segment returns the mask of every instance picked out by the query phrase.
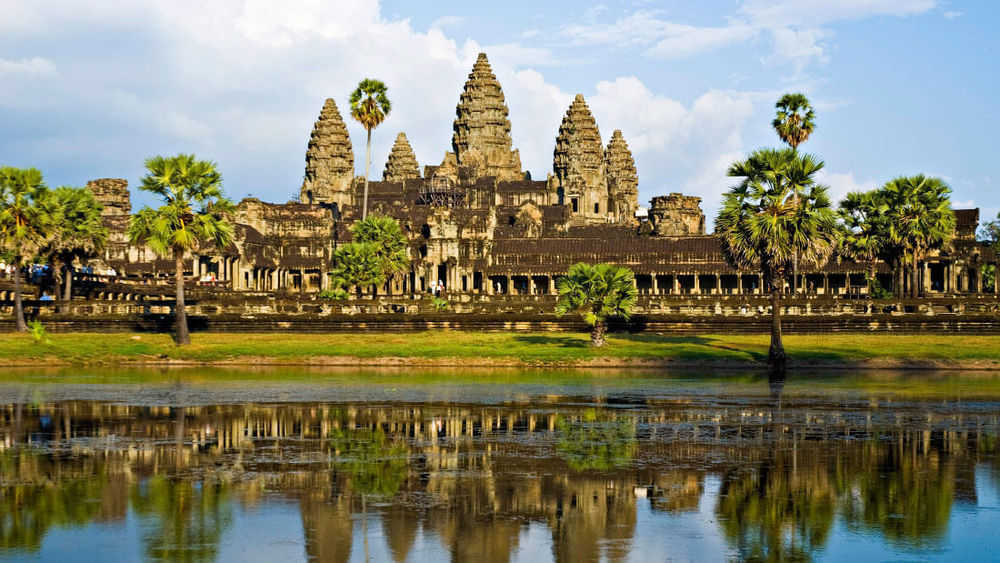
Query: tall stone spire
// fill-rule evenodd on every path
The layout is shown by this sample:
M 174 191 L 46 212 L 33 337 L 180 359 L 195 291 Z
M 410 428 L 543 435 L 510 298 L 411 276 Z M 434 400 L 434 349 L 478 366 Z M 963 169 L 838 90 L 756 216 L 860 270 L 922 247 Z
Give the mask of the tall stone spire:
M 480 176 L 494 176 L 501 180 L 519 180 L 523 178 L 519 152 L 512 149 L 511 124 L 508 118 L 509 111 L 500 85 L 490 66 L 485 53 L 480 53 L 466 82 L 457 107 L 452 144 L 459 166 L 472 166 L 478 168 Z
M 553 169 L 559 187 L 576 214 L 582 215 L 592 222 L 606 220 L 609 211 L 607 204 L 608 199 L 607 182 L 605 177 L 604 150 L 599 130 L 582 94 L 577 94 L 567 111 L 560 126 L 554 152 Z
M 609 196 L 609 207 L 617 223 L 635 223 L 635 213 L 638 207 L 638 179 L 634 160 L 630 150 L 620 130 L 615 130 L 605 150 L 604 159 Z
M 404 180 L 420 178 L 419 166 L 414 153 L 404 132 L 400 132 L 395 141 L 387 160 L 383 176 L 383 181 L 394 182 L 401 182 Z
M 351 203 L 351 185 L 354 174 L 354 159 L 351 141 L 344 121 L 333 99 L 327 98 L 312 131 L 306 154 L 305 176 L 301 189 L 300 198 L 303 203 L 336 203 L 342 207 Z

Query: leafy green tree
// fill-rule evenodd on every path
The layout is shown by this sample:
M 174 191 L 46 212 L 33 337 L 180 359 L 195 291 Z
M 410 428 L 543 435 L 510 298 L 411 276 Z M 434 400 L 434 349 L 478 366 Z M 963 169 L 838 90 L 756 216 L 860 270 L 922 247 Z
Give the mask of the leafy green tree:
M 899 177 L 889 181 L 880 190 L 880 196 L 888 207 L 889 235 L 891 241 L 902 249 L 902 260 L 898 280 L 899 290 L 902 295 L 902 277 L 908 255 L 911 268 L 911 297 L 917 298 L 920 293 L 918 264 L 932 252 L 944 248 L 954 237 L 956 222 L 955 216 L 950 206 L 950 189 L 944 181 L 938 178 L 917 175 L 909 177 Z
M 799 155 L 790 149 L 761 149 L 751 154 L 747 159 L 730 165 L 728 175 L 743 179 L 724 196 L 723 207 L 716 219 L 715 230 L 727 261 L 737 269 L 758 269 L 770 286 L 772 310 L 771 342 L 769 352 L 769 366 L 776 370 L 784 369 L 786 358 L 781 336 L 781 295 L 786 275 L 796 254 L 819 266 L 827 260 L 837 242 L 837 223 L 826 188 L 815 183 L 814 176 L 825 164 L 809 155 Z M 800 187 L 799 198 L 795 193 L 795 185 Z
M 95 257 L 103 250 L 108 238 L 108 232 L 101 219 L 102 206 L 96 199 L 91 191 L 85 188 L 61 187 L 51 192 L 51 204 L 55 206 L 60 220 L 42 253 L 49 257 L 55 272 L 63 272 L 63 299 L 69 302 L 72 298 L 72 274 L 70 269 L 74 261 Z
M 43 180 L 41 172 L 33 168 L 20 169 L 12 167 L 1 167 L 0 172 L 0 245 L 14 265 L 15 301 L 15 322 L 17 331 L 26 333 L 27 327 L 24 317 L 21 290 L 21 269 L 26 259 L 35 255 L 48 241 L 59 219 L 55 211 L 49 204 L 49 191 Z
M 771 124 L 781 140 L 790 146 L 796 153 L 798 146 L 808 140 L 815 127 L 815 116 L 813 108 L 805 95 L 800 93 L 789 93 L 782 96 L 775 105 L 776 115 Z M 792 265 L 793 275 L 793 291 L 798 294 L 798 254 L 794 252 Z M 798 189 L 793 186 L 796 202 L 799 196 Z
M 995 220 L 984 222 L 980 228 L 978 234 L 978 239 L 989 244 L 993 248 L 995 252 L 1000 253 L 1000 213 Z M 997 270 L 996 266 L 991 264 L 983 267 L 983 276 L 984 286 L 996 290 L 997 276 Z
M 800 93 L 789 93 L 782 96 L 775 105 L 776 113 L 772 125 L 779 137 L 795 151 L 797 151 L 797 147 L 808 139 L 814 130 L 815 126 L 815 113 L 809 101 L 805 95 Z
M 840 203 L 839 215 L 844 229 L 841 238 L 839 250 L 843 256 L 868 266 L 868 280 L 870 289 L 877 286 L 875 273 L 878 260 L 890 256 L 896 247 L 890 239 L 889 207 L 877 191 L 851 192 Z
M 409 258 L 407 250 L 408 245 L 407 240 L 399 223 L 391 217 L 373 215 L 355 223 L 351 227 L 354 241 L 363 244 L 368 244 L 372 246 L 378 263 L 379 277 L 381 281 L 391 280 L 394 275 L 406 269 L 409 264 Z
M 155 209 L 146 206 L 133 216 L 129 228 L 129 238 L 133 245 L 145 244 L 157 254 L 166 258 L 173 257 L 175 264 L 177 345 L 190 344 L 184 301 L 184 272 L 183 259 L 186 252 L 195 252 L 212 246 L 220 250 L 229 245 L 233 238 L 234 229 L 231 220 L 235 208 L 231 201 L 223 197 L 221 176 L 213 162 L 197 160 L 194 155 L 179 154 L 173 157 L 157 156 L 146 160 L 147 175 L 142 179 L 141 189 L 160 196 L 165 204 Z
M 629 317 L 637 299 L 637 292 L 634 282 L 633 272 L 629 269 L 609 264 L 595 264 L 578 263 L 571 266 L 566 274 L 557 281 L 558 300 L 556 306 L 557 316 L 572 312 L 581 314 L 585 322 L 592 327 L 591 342 L 594 347 L 605 346 L 606 320 L 612 316 Z
M 387 86 L 379 80 L 366 78 L 360 82 L 358 86 L 352 93 L 349 100 L 352 117 L 364 127 L 367 133 L 365 172 L 365 181 L 362 218 L 367 218 L 368 189 L 371 155 L 371 139 L 372 131 L 385 120 L 391 110 L 391 104 L 387 96 Z
M 334 251 L 332 259 L 332 275 L 334 287 L 359 288 L 381 283 L 382 279 L 381 264 L 374 245 L 366 243 L 352 242 L 337 247 Z

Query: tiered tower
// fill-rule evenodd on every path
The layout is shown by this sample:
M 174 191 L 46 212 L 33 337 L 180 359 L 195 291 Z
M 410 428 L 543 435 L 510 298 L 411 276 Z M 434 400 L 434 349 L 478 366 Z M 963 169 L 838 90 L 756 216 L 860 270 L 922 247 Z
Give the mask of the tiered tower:
M 638 206 L 638 179 L 634 160 L 630 150 L 620 130 L 615 130 L 604 153 L 604 161 L 609 197 L 609 210 L 614 216 L 614 221 L 621 224 L 634 224 L 636 220 L 635 216 Z
M 354 159 L 351 141 L 345 124 L 333 99 L 327 98 L 318 119 L 315 123 L 307 149 L 305 175 L 300 194 L 300 198 L 303 203 L 324 203 L 337 204 L 341 209 L 352 203 L 351 186 L 354 175 Z
M 577 94 L 562 121 L 556 141 L 553 165 L 557 186 L 562 200 L 569 205 L 574 216 L 582 218 L 586 222 L 606 222 L 609 214 L 607 181 L 605 175 L 604 150 L 599 130 L 582 94 Z
M 452 144 L 459 166 L 476 167 L 479 176 L 493 176 L 502 181 L 514 181 L 523 179 L 519 152 L 512 149 L 511 124 L 508 118 L 509 111 L 500 85 L 490 66 L 485 53 L 480 53 L 466 82 L 457 107 Z
M 383 175 L 383 180 L 389 182 L 400 182 L 411 179 L 415 179 L 420 177 L 419 166 L 414 153 L 404 132 L 398 134 L 388 157 Z

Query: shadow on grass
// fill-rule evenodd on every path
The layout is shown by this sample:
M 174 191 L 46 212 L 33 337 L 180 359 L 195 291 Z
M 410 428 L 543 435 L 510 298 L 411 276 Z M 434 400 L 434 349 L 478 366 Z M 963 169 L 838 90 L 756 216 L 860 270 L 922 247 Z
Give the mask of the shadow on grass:
M 685 346 L 676 356 L 686 358 L 711 358 L 718 357 L 720 351 L 725 351 L 747 355 L 756 361 L 766 361 L 768 353 L 725 345 L 723 341 L 715 338 L 688 335 L 682 336 L 669 336 L 652 334 L 608 333 L 609 337 L 619 340 L 623 340 L 639 344 L 661 345 L 665 347 L 676 346 Z M 589 340 L 569 336 L 551 335 L 519 335 L 513 337 L 516 341 L 528 344 L 556 346 L 566 348 L 586 349 L 590 347 Z

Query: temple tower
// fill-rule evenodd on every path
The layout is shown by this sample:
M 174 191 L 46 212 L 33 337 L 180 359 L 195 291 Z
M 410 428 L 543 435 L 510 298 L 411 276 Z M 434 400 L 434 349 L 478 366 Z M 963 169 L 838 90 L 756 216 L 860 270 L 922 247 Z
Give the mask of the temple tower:
M 410 179 L 415 179 L 420 177 L 419 166 L 417 160 L 405 134 L 401 131 L 398 135 L 388 157 L 383 175 L 383 180 L 389 182 L 400 182 Z
M 661 236 L 678 236 L 705 235 L 705 217 L 700 207 L 701 197 L 687 196 L 677 193 L 672 193 L 666 196 L 660 196 L 652 198 L 649 210 L 649 219 L 653 227 L 654 233 Z
M 479 176 L 493 176 L 502 181 L 523 180 L 519 152 L 512 149 L 511 124 L 508 118 L 509 111 L 500 85 L 490 66 L 485 53 L 480 53 L 466 82 L 457 107 L 453 128 L 454 132 L 452 142 L 458 165 L 476 167 Z
M 577 94 L 562 121 L 556 141 L 554 153 L 553 169 L 561 201 L 570 206 L 573 216 L 589 223 L 607 222 L 609 216 L 607 180 L 605 174 L 604 149 L 598 127 L 582 95 Z
M 318 119 L 315 123 L 307 149 L 305 175 L 300 194 L 300 200 L 304 203 L 321 203 L 336 204 L 342 209 L 352 203 L 351 187 L 354 174 L 354 159 L 351 141 L 345 124 L 333 99 L 327 98 Z
M 620 130 L 615 130 L 604 154 L 604 160 L 609 196 L 609 212 L 613 213 L 615 222 L 621 224 L 632 224 L 636 222 L 635 214 L 638 207 L 638 179 L 634 160 L 630 150 Z

